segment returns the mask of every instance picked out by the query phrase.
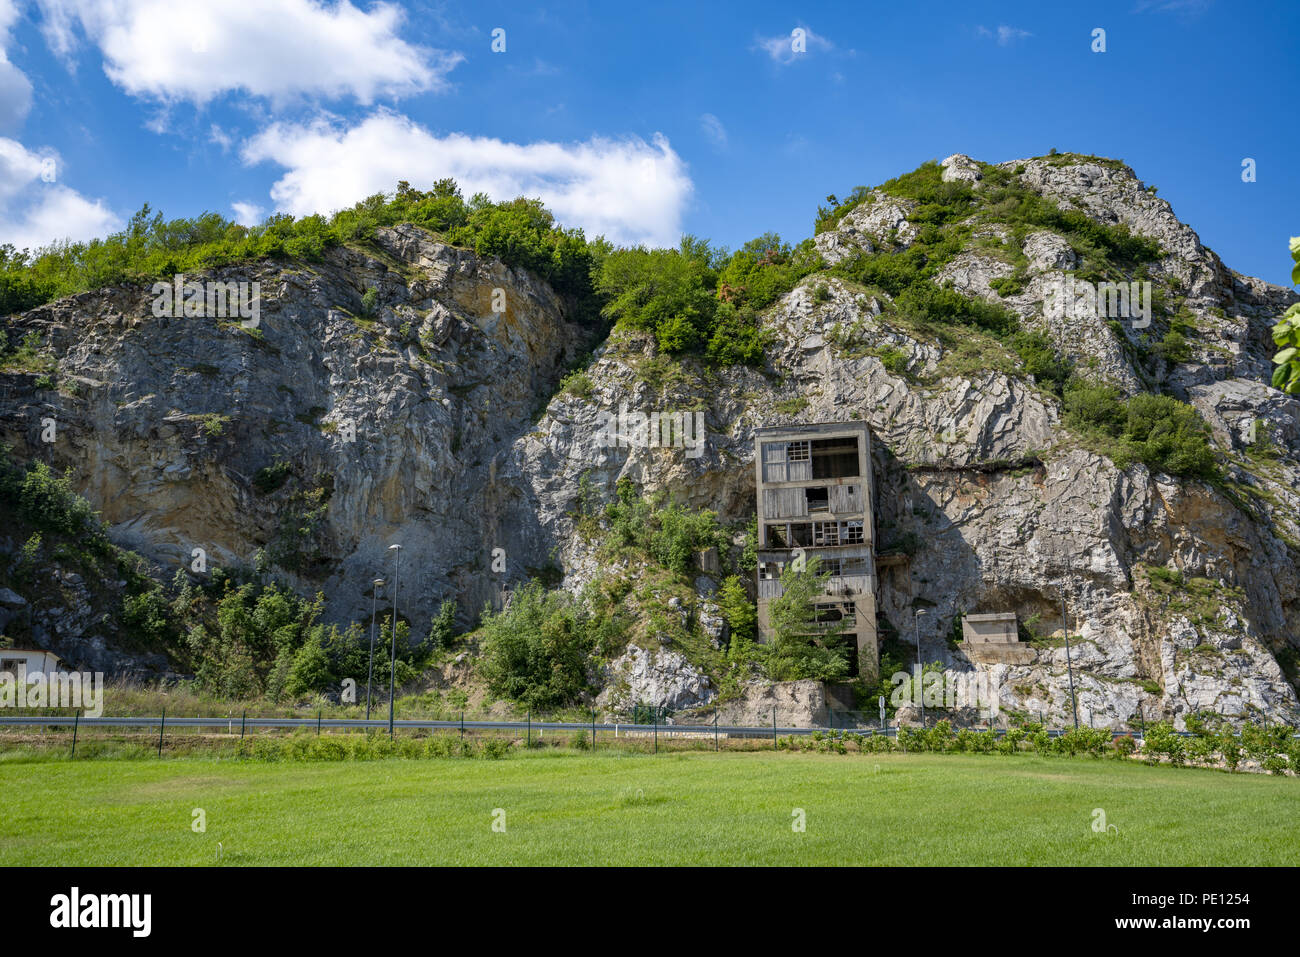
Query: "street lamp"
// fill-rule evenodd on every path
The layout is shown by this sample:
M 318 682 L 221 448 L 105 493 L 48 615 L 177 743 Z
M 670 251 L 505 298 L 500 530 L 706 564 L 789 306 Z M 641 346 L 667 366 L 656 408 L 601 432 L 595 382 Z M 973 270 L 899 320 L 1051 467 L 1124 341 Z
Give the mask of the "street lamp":
M 389 550 L 394 552 L 394 588 L 392 604 L 392 624 L 390 674 L 390 740 L 393 736 L 394 732 L 395 674 L 395 659 L 397 618 L 398 584 L 398 567 L 400 556 L 401 544 L 389 545 Z
M 376 622 L 377 596 L 378 590 L 384 585 L 384 580 L 378 578 L 373 580 L 372 597 L 372 625 L 370 635 L 370 641 L 369 664 L 367 684 L 367 698 L 366 719 L 369 720 L 371 715 L 371 690 L 373 675 L 373 664 L 376 635 Z
M 919 634 L 919 617 L 924 613 L 924 609 L 914 609 L 914 624 L 916 641 L 917 657 L 916 688 L 917 698 L 920 704 L 922 724 L 923 728 L 926 726 L 922 674 L 921 644 Z
M 1061 605 L 1067 662 L 1072 709 L 1072 716 L 1075 729 L 1078 730 L 1079 726 L 1072 668 L 1072 660 L 1069 639 L 1068 621 L 1066 611 L 1065 583 L 1063 579 L 1061 589 Z M 1066 574 L 1068 575 L 1070 569 L 1067 557 L 1066 564 Z

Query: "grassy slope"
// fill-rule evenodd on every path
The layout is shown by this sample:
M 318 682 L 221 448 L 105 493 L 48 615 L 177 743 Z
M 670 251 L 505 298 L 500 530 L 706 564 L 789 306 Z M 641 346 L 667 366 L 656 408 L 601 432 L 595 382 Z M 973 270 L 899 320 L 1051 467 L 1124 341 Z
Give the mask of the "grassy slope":
M 433 760 L 269 765 L 201 759 L 1 763 L 0 864 L 213 865 L 221 841 L 224 864 L 1059 864 L 1300 864 L 1294 821 L 1300 780 L 1068 758 L 901 755 L 684 754 L 652 756 L 560 753 L 515 755 L 504 761 Z M 1102 808 L 1118 832 L 1093 833 L 1093 808 Z M 198 806 L 207 812 L 206 834 L 191 831 L 191 811 Z M 493 808 L 506 809 L 506 833 L 491 830 Z M 807 811 L 806 833 L 791 831 L 795 807 Z

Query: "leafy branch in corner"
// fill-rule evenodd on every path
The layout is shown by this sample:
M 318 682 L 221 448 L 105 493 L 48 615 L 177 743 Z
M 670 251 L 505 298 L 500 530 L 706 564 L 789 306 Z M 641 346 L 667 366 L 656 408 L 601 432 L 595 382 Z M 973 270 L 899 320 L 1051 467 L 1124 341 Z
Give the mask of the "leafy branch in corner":
M 1300 393 L 1300 302 L 1291 306 L 1273 329 L 1273 339 L 1279 350 L 1272 360 L 1277 366 L 1272 379 L 1273 386 L 1291 394 Z M 1292 283 L 1300 286 L 1300 236 L 1290 238 L 1290 250 L 1295 264 L 1291 274 Z

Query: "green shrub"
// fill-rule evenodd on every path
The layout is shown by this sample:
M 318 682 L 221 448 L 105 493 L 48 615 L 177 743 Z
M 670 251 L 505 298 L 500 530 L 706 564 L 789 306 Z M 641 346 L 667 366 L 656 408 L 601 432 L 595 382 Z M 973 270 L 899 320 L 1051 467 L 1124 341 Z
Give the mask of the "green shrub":
M 759 366 L 763 364 L 765 350 L 774 338 L 772 331 L 763 329 L 759 315 L 752 305 L 745 303 L 738 307 L 728 301 L 718 302 L 705 352 L 706 359 L 715 366 L 740 365 Z
M 485 610 L 481 627 L 482 673 L 492 694 L 519 702 L 536 711 L 567 706 L 588 689 L 587 657 L 597 646 L 602 622 L 583 599 L 576 599 L 562 591 L 548 592 L 540 583 L 533 581 L 514 592 L 508 607 L 497 615 Z
M 311 739 L 310 756 L 317 760 L 340 761 L 349 758 L 351 751 L 341 736 L 330 734 L 325 735 L 318 735 Z
M 230 264 L 282 256 L 319 261 L 332 246 L 372 242 L 379 227 L 409 222 L 444 235 L 448 241 L 534 272 L 570 301 L 578 318 L 591 318 L 595 312 L 589 275 L 608 244 L 586 242 L 581 230 L 560 229 L 538 199 L 519 199 L 495 203 L 480 194 L 465 202 L 454 181 L 444 178 L 426 192 L 400 182 L 394 195 L 374 194 L 330 217 L 274 215 L 258 226 L 244 227 L 209 211 L 191 219 L 166 220 L 146 204 L 131 219 L 127 228 L 104 239 L 52 245 L 33 252 L 0 245 L 0 315 L 22 311 L 63 295 L 128 282 L 143 282 Z M 378 305 L 377 295 L 361 306 L 373 312 Z
M 947 182 L 943 180 L 943 171 L 937 161 L 929 160 L 912 172 L 901 175 L 882 184 L 880 190 L 888 194 L 917 201 L 919 205 L 912 215 L 915 222 L 942 223 L 962 218 L 972 212 L 975 194 L 968 183 L 958 180 Z
M 255 473 L 252 483 L 254 489 L 258 494 L 265 495 L 273 493 L 283 486 L 292 473 L 289 463 L 283 460 L 278 460 L 271 465 L 263 467 Z
M 956 743 L 956 737 L 951 724 L 947 719 L 939 721 L 933 726 L 925 730 L 922 735 L 925 750 L 936 752 L 942 752 L 954 750 Z
M 685 236 L 679 249 L 620 249 L 609 252 L 601 261 L 594 280 L 595 293 L 605 301 L 600 312 L 618 326 L 652 333 L 660 350 L 671 355 L 700 354 L 714 365 L 761 364 L 770 333 L 763 332 L 757 312 L 794 288 L 798 281 L 822 265 L 810 240 L 793 249 L 773 233 L 753 239 L 731 255 L 710 248 L 708 243 Z
M 900 349 L 892 347 L 885 347 L 877 355 L 886 371 L 895 376 L 905 377 L 909 371 L 910 357 L 907 353 Z
M 1272 378 L 1272 386 L 1293 394 L 1300 393 L 1300 302 L 1290 306 L 1272 330 L 1273 341 L 1279 350 L 1272 360 L 1276 366 Z M 1292 284 L 1300 284 L 1300 237 L 1290 237 L 1290 250 L 1294 263 L 1291 275 Z
M 434 733 L 424 740 L 424 748 L 426 756 L 434 758 L 440 758 L 451 757 L 459 753 L 461 738 L 445 733 Z
M 1060 395 L 1072 371 L 1072 363 L 1060 357 L 1051 342 L 1040 332 L 1016 332 L 1010 337 L 1009 344 L 1022 361 L 1024 372 L 1032 376 L 1038 384 Z
M 1102 439 L 1110 456 L 1121 468 L 1136 459 L 1156 471 L 1178 476 L 1212 478 L 1218 475 L 1218 466 L 1209 442 L 1209 428 L 1193 407 L 1170 397 L 1141 393 L 1125 401 L 1112 386 L 1072 380 L 1066 384 L 1064 394 L 1065 424 L 1076 431 Z
M 1172 764 L 1179 765 L 1184 763 L 1186 748 L 1183 738 L 1177 734 L 1169 722 L 1158 722 L 1146 728 L 1143 744 L 1143 753 L 1153 757 L 1167 757 Z
M 1019 294 L 1025 287 L 1024 277 L 1013 275 L 994 279 L 989 282 L 990 287 L 1003 298 Z
M 651 558 L 658 564 L 686 578 L 693 578 L 695 554 L 707 548 L 726 549 L 726 537 L 717 521 L 715 513 L 706 510 L 696 511 L 669 501 L 666 491 L 649 497 L 641 496 L 630 480 L 621 478 L 616 485 L 616 500 L 605 507 L 604 516 L 610 532 L 602 549 L 608 558 L 622 549 L 633 549 Z
M 572 395 L 578 398 L 585 399 L 590 398 L 594 391 L 594 384 L 588 373 L 584 370 L 577 370 L 568 374 L 561 380 L 559 388 L 560 393 Z
M 1191 349 L 1186 338 L 1180 331 L 1170 330 L 1165 335 L 1154 347 L 1154 353 L 1170 364 L 1186 362 L 1191 358 Z
M 1192 407 L 1171 397 L 1139 394 L 1127 402 L 1127 418 L 1122 440 L 1136 448 L 1139 459 L 1156 470 L 1180 476 L 1214 477 L 1216 471 L 1215 459 L 1209 444 L 1209 428 Z

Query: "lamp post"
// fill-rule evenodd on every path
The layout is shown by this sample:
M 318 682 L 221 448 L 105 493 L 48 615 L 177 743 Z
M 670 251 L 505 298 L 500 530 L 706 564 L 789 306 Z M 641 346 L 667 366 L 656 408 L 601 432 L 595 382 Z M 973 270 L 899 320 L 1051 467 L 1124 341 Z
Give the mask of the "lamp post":
M 367 698 L 366 719 L 369 720 L 371 715 L 371 691 L 373 676 L 373 665 L 376 635 L 376 625 L 377 595 L 379 588 L 383 586 L 385 580 L 377 578 L 373 580 L 372 597 L 372 625 L 370 635 L 369 666 L 367 684 Z
M 915 680 L 916 684 L 915 688 L 921 711 L 922 728 L 926 727 L 924 699 L 922 678 L 923 670 L 921 655 L 921 645 L 919 635 L 919 617 L 925 612 L 921 609 L 914 609 L 914 624 L 917 653 L 917 671 Z
M 1067 667 L 1069 678 L 1069 685 L 1072 707 L 1072 714 L 1074 726 L 1077 731 L 1079 726 L 1072 668 L 1072 661 L 1068 630 L 1068 621 L 1066 613 L 1066 603 L 1064 581 L 1061 590 L 1061 603 L 1065 644 L 1067 655 Z
M 390 674 L 390 740 L 393 736 L 394 732 L 395 676 L 395 653 L 396 643 L 398 587 L 399 583 L 398 574 L 401 544 L 389 545 L 389 550 L 394 552 L 394 587 L 392 605 L 392 624 Z

